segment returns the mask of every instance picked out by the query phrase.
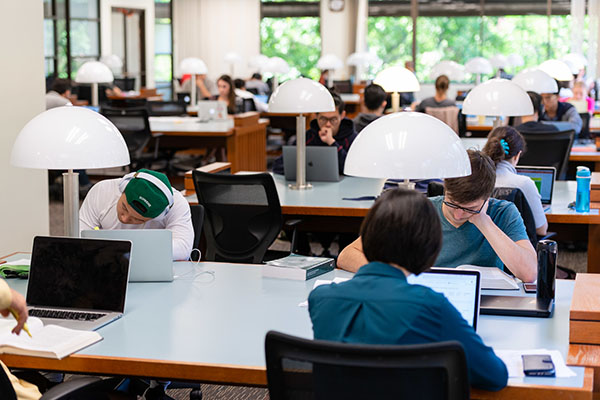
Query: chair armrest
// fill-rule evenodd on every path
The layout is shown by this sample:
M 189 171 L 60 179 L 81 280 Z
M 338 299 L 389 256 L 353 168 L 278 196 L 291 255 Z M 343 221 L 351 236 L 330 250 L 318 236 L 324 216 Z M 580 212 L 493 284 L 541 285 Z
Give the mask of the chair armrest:
M 295 253 L 295 252 L 297 248 L 297 225 L 298 225 L 303 221 L 300 219 L 293 219 L 291 220 L 287 220 L 284 225 L 288 228 L 292 228 L 292 235 L 290 247 L 290 253 Z
M 58 400 L 62 398 L 67 395 L 74 393 L 79 390 L 85 387 L 101 381 L 102 379 L 98 377 L 81 377 L 83 378 L 78 378 L 64 382 L 53 387 L 49 390 L 43 394 L 40 400 Z

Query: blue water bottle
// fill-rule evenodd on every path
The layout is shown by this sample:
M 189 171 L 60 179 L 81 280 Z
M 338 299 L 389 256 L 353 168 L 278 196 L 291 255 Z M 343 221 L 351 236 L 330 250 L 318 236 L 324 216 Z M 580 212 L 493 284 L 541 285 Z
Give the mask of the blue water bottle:
M 589 168 L 582 166 L 578 166 L 576 176 L 577 185 L 576 200 L 576 212 L 590 212 L 590 196 L 591 174 Z

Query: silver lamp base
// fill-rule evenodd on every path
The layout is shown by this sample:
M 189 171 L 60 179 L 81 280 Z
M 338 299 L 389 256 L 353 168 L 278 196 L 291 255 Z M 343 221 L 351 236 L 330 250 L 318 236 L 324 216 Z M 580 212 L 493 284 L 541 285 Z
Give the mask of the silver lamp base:
M 305 190 L 312 189 L 312 185 L 309 183 L 301 184 L 295 183 L 297 184 L 289 184 L 288 187 L 293 190 Z

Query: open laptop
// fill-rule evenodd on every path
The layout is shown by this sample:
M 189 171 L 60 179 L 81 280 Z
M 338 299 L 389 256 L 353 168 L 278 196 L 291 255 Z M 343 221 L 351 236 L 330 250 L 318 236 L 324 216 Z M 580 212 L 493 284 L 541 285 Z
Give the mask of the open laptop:
M 169 282 L 173 280 L 172 234 L 171 230 L 165 229 L 126 229 L 122 230 L 85 230 L 81 232 L 82 237 L 88 238 L 126 240 L 131 241 L 132 245 L 132 258 L 129 275 L 129 282 Z
M 29 307 L 29 315 L 39 317 L 46 324 L 53 324 L 81 330 L 95 330 L 121 317 L 124 310 L 131 253 L 131 242 L 125 241 L 39 236 L 34 238 L 26 300 Z
M 432 268 L 418 275 L 409 275 L 407 278 L 408 283 L 426 286 L 439 293 L 442 293 L 459 312 L 466 321 L 476 330 L 479 313 L 481 279 L 479 271 L 471 270 L 461 270 L 445 268 Z
M 225 102 L 221 101 L 209 100 L 203 101 L 197 101 L 197 115 L 201 122 L 205 122 L 217 120 L 222 120 L 227 119 L 227 106 Z
M 306 146 L 306 180 L 317 182 L 334 182 L 339 181 L 338 150 L 336 146 Z M 296 146 L 283 146 L 282 150 L 283 158 L 285 179 L 293 181 L 296 180 Z
M 526 176 L 533 180 L 541 196 L 541 201 L 545 211 L 549 209 L 552 201 L 554 185 L 556 176 L 556 168 L 552 167 L 526 166 L 516 166 L 517 174 Z
M 481 314 L 492 315 L 517 316 L 530 317 L 541 317 L 546 318 L 551 316 L 554 308 L 554 299 L 542 299 L 538 300 L 535 295 L 526 297 L 522 296 L 483 295 L 481 297 Z

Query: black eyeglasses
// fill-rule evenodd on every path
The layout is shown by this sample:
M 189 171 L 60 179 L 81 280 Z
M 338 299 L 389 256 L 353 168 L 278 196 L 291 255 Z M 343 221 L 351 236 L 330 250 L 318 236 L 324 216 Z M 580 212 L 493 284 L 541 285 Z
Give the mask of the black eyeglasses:
M 459 209 L 465 212 L 475 215 L 475 214 L 479 214 L 483 208 L 484 204 L 485 206 L 485 202 L 484 201 L 479 210 L 475 210 L 463 207 L 445 200 L 443 200 L 443 203 L 447 206 L 453 209 Z

